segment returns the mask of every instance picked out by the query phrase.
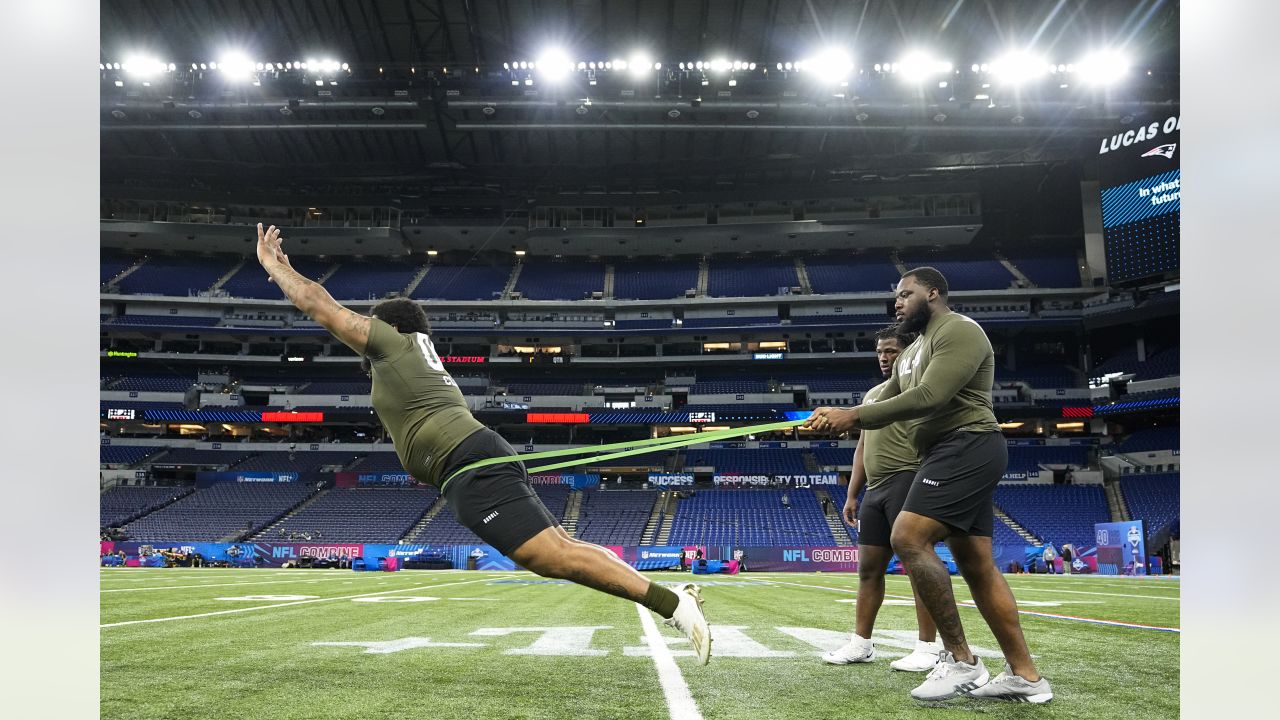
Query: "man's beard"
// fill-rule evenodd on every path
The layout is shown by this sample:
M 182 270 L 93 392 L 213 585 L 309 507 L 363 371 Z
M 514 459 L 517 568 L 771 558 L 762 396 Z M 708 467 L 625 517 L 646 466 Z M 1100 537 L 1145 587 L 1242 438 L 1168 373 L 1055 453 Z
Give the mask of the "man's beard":
M 917 310 L 905 314 L 898 326 L 898 332 L 904 334 L 918 333 L 925 329 L 931 317 L 931 313 L 927 304 L 920 304 Z

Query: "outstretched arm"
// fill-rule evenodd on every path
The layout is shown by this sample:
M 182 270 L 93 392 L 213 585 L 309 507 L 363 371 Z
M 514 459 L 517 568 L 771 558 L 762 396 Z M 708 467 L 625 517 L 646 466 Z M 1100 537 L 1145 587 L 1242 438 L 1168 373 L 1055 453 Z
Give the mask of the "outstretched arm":
M 356 313 L 338 304 L 321 285 L 304 277 L 292 268 L 281 248 L 280 230 L 273 225 L 265 231 L 260 222 L 257 227 L 258 234 L 257 257 L 272 281 L 277 284 L 294 305 L 320 324 L 350 348 L 363 355 L 369 339 L 370 317 Z

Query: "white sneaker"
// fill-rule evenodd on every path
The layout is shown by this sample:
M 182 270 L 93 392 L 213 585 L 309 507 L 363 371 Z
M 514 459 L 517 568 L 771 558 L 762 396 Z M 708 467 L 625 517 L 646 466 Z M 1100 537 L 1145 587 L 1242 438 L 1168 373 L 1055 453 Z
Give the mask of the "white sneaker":
M 856 663 L 868 663 L 873 661 L 875 657 L 874 645 L 871 640 L 862 638 L 853 632 L 848 643 L 834 650 L 829 651 L 822 655 L 822 660 L 828 664 L 841 665 Z
M 705 665 L 709 662 L 712 639 L 710 629 L 701 608 L 703 603 L 698 586 L 692 583 L 686 583 L 679 586 L 674 590 L 681 599 L 672 617 L 663 622 L 667 625 L 680 630 L 690 641 L 699 664 Z
M 969 692 L 972 697 L 1038 704 L 1049 703 L 1054 697 L 1048 681 L 1042 676 L 1037 682 L 1032 683 L 1017 675 L 1013 674 L 1010 666 L 1006 663 L 1003 671 L 984 685 Z
M 981 659 L 975 656 L 973 665 L 957 662 L 951 652 L 943 651 L 939 653 L 937 663 L 927 676 L 925 681 L 909 693 L 914 699 L 925 701 L 938 701 L 950 699 L 962 694 L 966 694 L 986 684 L 990 677 Z
M 908 655 L 891 662 L 890 666 L 893 670 L 911 672 L 923 672 L 931 669 L 936 665 L 941 649 L 936 642 L 917 641 L 915 649 Z

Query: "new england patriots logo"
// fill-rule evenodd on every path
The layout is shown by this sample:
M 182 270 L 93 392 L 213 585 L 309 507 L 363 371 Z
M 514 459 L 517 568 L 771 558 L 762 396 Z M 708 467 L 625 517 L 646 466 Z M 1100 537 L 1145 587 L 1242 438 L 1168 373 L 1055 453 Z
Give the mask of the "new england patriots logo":
M 1170 143 L 1157 146 L 1142 154 L 1141 157 L 1161 156 L 1171 160 L 1177 147 L 1177 143 Z

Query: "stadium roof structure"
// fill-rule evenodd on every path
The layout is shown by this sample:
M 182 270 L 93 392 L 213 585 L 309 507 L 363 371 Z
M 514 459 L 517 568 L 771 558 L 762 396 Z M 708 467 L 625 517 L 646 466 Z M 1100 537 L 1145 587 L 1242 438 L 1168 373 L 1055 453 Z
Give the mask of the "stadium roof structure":
M 105 2 L 101 8 L 102 182 L 107 197 L 207 198 L 211 195 L 263 203 L 329 197 L 450 207 L 472 215 L 537 205 L 605 205 L 617 198 L 701 202 L 758 195 L 878 192 L 929 183 L 960 185 L 1007 173 L 1013 185 L 1027 185 L 1026 167 L 1041 175 L 1096 153 L 1098 138 L 1123 125 L 1178 113 L 1178 5 L 1170 2 L 1047 3 L 902 0 L 867 2 L 752 0 L 551 2 L 534 0 L 236 0 L 177 2 Z M 1101 89 L 1083 85 L 1083 59 L 1099 42 L 1121 49 L 1134 59 L 1126 82 Z M 1013 48 L 1040 53 L 1034 82 L 1017 83 L 999 72 L 1001 55 Z M 921 65 L 910 57 L 920 47 L 939 60 Z M 848 56 L 825 57 L 832 46 Z

